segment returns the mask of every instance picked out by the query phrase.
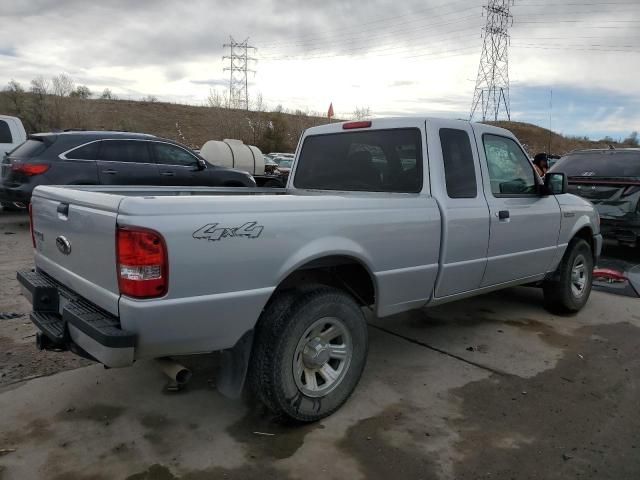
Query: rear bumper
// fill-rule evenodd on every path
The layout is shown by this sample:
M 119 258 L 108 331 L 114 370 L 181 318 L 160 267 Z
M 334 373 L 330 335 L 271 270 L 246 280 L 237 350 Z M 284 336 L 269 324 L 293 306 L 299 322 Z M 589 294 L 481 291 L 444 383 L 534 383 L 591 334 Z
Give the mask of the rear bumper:
M 134 359 L 136 336 L 120 328 L 118 319 L 75 294 L 42 272 L 23 271 L 16 273 L 23 295 L 34 305 L 30 318 L 46 339 L 38 345 L 58 350 L 70 350 L 83 356 L 89 357 L 109 367 L 124 367 L 132 364 Z

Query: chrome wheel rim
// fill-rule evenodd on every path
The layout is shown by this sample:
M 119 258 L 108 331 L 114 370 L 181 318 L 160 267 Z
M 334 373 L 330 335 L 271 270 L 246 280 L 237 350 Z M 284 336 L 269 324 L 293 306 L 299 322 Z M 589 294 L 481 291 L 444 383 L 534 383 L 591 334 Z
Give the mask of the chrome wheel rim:
M 300 339 L 294 352 L 293 365 L 293 372 L 296 385 L 303 394 L 310 397 L 323 397 L 335 389 L 342 381 L 349 367 L 353 352 L 351 335 L 342 320 L 334 317 L 325 317 L 315 321 L 304 333 Z
M 585 259 L 582 255 L 578 255 L 575 260 L 571 272 L 571 286 L 572 294 L 576 297 L 581 297 L 584 293 L 586 288 L 588 276 Z

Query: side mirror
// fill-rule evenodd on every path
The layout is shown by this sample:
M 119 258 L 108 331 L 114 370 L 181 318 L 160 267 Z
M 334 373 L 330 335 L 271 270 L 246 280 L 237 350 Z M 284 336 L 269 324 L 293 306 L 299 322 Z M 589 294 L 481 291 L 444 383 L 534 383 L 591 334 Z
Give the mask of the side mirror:
M 206 167 L 206 162 L 202 159 L 199 158 L 198 161 L 198 170 L 204 170 Z
M 544 186 L 546 191 L 548 195 L 558 195 L 567 193 L 568 189 L 568 181 L 567 177 L 565 173 L 559 172 L 547 172 L 544 178 Z

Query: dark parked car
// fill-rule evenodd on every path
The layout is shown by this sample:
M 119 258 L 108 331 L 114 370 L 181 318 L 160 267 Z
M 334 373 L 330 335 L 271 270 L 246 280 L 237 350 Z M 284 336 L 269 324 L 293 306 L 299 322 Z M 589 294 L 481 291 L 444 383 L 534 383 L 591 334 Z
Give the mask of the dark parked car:
M 562 157 L 549 171 L 563 172 L 568 176 L 569 192 L 580 196 L 592 202 L 598 210 L 601 220 L 601 231 L 604 236 L 631 246 L 637 245 L 640 238 L 640 149 L 604 149 L 600 150 L 588 150 L 572 152 Z
M 29 203 L 32 191 L 37 185 L 156 185 L 179 186 L 217 186 L 252 187 L 256 185 L 254 179 L 246 172 L 212 165 L 188 148 L 176 142 L 151 135 L 133 133 L 76 131 L 70 132 L 34 134 L 28 137 L 27 141 L 7 154 L 2 161 L 0 176 L 0 203 L 10 205 L 16 202 L 25 205 Z

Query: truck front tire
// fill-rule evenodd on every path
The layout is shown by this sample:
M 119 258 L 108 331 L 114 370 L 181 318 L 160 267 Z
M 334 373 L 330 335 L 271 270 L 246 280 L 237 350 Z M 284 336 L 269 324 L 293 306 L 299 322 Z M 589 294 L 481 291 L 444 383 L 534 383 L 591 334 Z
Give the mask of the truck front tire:
M 332 414 L 348 399 L 360 379 L 366 360 L 368 345 L 367 325 L 361 309 L 351 296 L 338 289 L 320 286 L 282 292 L 267 306 L 256 327 L 254 344 L 249 373 L 250 387 L 255 396 L 279 418 L 303 422 L 313 422 Z
M 551 312 L 573 313 L 582 309 L 588 300 L 592 288 L 593 254 L 591 247 L 584 239 L 574 238 L 570 243 L 561 262 L 552 279 L 544 281 L 543 288 L 545 305 Z

